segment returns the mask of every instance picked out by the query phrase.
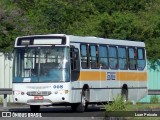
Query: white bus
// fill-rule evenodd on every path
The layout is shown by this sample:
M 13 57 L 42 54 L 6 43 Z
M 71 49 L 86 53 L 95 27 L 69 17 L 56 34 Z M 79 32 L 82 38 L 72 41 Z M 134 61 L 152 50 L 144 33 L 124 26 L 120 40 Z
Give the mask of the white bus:
M 147 68 L 145 44 L 143 42 L 139 42 L 124 40 L 119 40 L 102 38 L 92 37 L 85 37 L 61 34 L 50 34 L 46 35 L 40 35 L 24 36 L 16 38 L 14 50 L 13 84 L 14 103 L 25 103 L 29 105 L 32 112 L 37 112 L 40 110 L 40 106 L 61 105 L 70 105 L 72 110 L 82 112 L 86 110 L 89 104 L 113 101 L 116 96 L 120 94 L 123 95 L 125 100 L 133 101 L 137 101 L 147 95 Z

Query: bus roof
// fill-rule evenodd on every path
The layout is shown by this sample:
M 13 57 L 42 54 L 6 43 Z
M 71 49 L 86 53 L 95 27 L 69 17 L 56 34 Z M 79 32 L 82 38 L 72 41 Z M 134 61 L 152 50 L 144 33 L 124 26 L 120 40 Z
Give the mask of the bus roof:
M 117 45 L 131 46 L 144 47 L 145 47 L 145 43 L 144 42 L 136 41 L 124 40 L 114 39 L 102 38 L 91 36 L 76 36 L 72 35 L 60 34 L 48 34 L 44 35 L 35 35 L 25 36 L 17 37 L 18 40 L 18 38 L 29 37 L 34 37 L 38 36 L 42 37 L 49 36 L 53 36 L 66 37 L 68 41 L 67 42 L 68 45 L 70 42 L 73 43 L 87 43 L 102 44 Z
M 97 37 L 87 36 L 81 37 L 83 36 L 76 36 L 70 35 L 68 36 L 70 41 L 70 42 L 87 43 L 103 44 L 118 45 L 132 46 L 145 47 L 145 43 L 143 42 L 137 41 L 123 40 L 115 39 L 101 38 Z

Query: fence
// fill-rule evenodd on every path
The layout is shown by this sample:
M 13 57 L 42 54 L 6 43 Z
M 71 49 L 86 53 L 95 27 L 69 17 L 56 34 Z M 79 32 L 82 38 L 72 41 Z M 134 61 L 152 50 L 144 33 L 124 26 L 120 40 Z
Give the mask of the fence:
M 9 89 L 7 88 L 12 88 L 12 72 L 13 60 L 9 55 L 9 54 L 0 53 L 0 88 L 5 88 Z M 12 99 L 12 95 L 10 95 L 7 97 L 7 101 L 10 102 L 14 101 Z M 1 102 L 3 101 L 3 97 L 5 96 L 1 95 L 0 96 Z

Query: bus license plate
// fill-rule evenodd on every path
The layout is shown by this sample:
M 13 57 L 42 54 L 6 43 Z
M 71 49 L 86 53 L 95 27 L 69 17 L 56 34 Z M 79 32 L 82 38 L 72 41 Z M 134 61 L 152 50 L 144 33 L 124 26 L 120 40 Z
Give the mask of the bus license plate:
M 34 96 L 34 100 L 43 100 L 44 99 L 43 96 Z

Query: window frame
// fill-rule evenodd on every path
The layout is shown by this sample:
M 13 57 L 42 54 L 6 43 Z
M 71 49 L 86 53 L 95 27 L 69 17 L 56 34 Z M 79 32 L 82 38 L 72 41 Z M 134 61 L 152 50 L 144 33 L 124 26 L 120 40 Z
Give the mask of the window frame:
M 136 47 L 130 46 L 129 45 L 127 52 L 128 50 L 128 66 L 129 70 L 137 70 L 137 47 L 135 46 Z M 130 53 L 129 49 L 134 49 L 134 53 L 132 54 L 134 54 L 134 58 L 130 58 Z M 134 68 L 131 68 L 131 62 L 130 61 L 133 60 L 131 61 L 135 62 L 134 66 L 135 64 Z M 135 54 L 136 54 L 136 55 L 135 56 Z
M 100 55 L 99 53 L 98 55 L 98 60 L 99 64 L 98 62 L 100 68 L 101 66 L 101 69 L 109 69 L 109 55 L 108 51 L 109 53 L 108 45 L 100 44 L 99 45 L 98 50 L 99 52 L 100 53 L 100 47 L 105 47 L 106 49 L 106 57 L 100 57 Z M 106 67 L 103 68 L 100 63 L 100 58 L 106 58 L 107 59 L 107 63 Z
M 113 70 L 117 70 L 119 68 L 118 65 L 119 67 L 118 54 L 117 45 L 108 45 L 108 54 L 109 64 L 109 68 Z M 116 57 L 110 57 L 110 47 L 114 47 L 116 51 Z M 110 61 L 111 58 L 116 59 L 116 63 L 115 68 L 111 68 Z
M 144 70 L 146 66 L 146 51 L 144 47 L 138 47 L 137 50 L 137 69 L 139 70 Z M 138 60 L 144 60 L 145 64 L 143 68 L 141 69 L 138 67 Z M 141 49 L 142 49 L 143 59 L 139 59 L 139 57 L 138 50 Z
M 119 63 L 118 68 L 118 69 L 123 70 L 128 70 L 129 64 L 128 66 L 128 61 L 127 50 L 127 46 L 118 46 L 117 51 L 118 49 L 118 55 L 117 53 L 118 57 L 118 65 Z M 119 48 L 124 48 L 125 50 L 125 57 L 127 58 L 119 57 Z M 121 69 L 120 67 L 120 63 L 119 60 L 121 59 L 125 59 L 126 61 L 126 67 L 123 68 L 125 69 Z
M 123 70 L 142 70 L 144 69 L 146 65 L 144 67 L 143 69 L 138 69 L 138 49 L 142 49 L 143 51 L 143 60 L 145 60 L 145 64 L 146 64 L 146 51 L 144 47 L 130 46 L 119 45 L 105 44 L 85 43 L 80 43 L 80 51 L 79 49 L 80 54 L 81 68 L 82 69 L 105 69 L 118 70 L 116 69 Z M 100 53 L 100 47 L 105 47 L 106 51 L 106 56 L 104 57 L 102 56 L 101 58 Z M 105 61 L 107 67 L 101 67 L 100 59 L 102 58 L 106 58 Z M 119 52 L 119 48 L 125 49 L 125 57 L 121 57 Z M 123 64 L 126 64 L 126 66 L 122 66 L 125 68 L 120 68 L 120 59 L 125 60 L 127 61 Z M 86 49 L 86 55 L 84 56 L 82 56 L 82 46 L 84 45 Z M 96 63 L 96 67 L 92 67 L 92 62 L 91 64 L 92 58 L 93 56 Z M 96 55 L 95 53 L 92 57 L 91 50 L 91 46 L 94 46 L 94 53 L 96 49 Z M 114 51 L 115 55 L 112 54 L 112 52 L 110 56 L 110 48 L 114 48 L 115 49 Z M 82 65 L 84 59 L 86 63 L 86 67 L 83 67 Z M 113 57 L 113 62 L 111 67 L 111 60 Z M 134 52 L 133 53 L 129 53 L 131 52 L 131 48 Z M 83 58 L 84 57 L 86 58 Z
M 99 53 L 98 49 L 98 45 L 96 44 L 89 44 L 89 56 L 90 68 L 93 69 L 99 69 L 98 60 L 98 55 Z M 95 53 L 96 51 L 95 56 L 92 56 L 91 52 L 92 54 L 91 50 L 91 46 L 94 46 L 95 48 Z M 92 61 L 95 61 L 91 59 L 93 58 L 91 57 L 95 58 L 95 60 L 96 66 L 94 67 L 92 67 Z M 93 64 L 94 64 L 94 63 L 93 62 Z
M 79 62 L 79 58 L 80 60 L 79 55 L 79 49 L 73 46 L 71 47 L 70 48 L 70 63 L 71 69 L 72 71 L 76 71 L 80 69 Z M 75 55 L 76 55 L 76 56 L 75 57 Z
M 81 67 L 83 69 L 90 69 L 90 65 L 89 54 L 89 44 L 82 43 L 81 45 L 80 43 L 80 53 Z M 86 47 L 86 56 L 82 56 L 82 46 L 85 45 Z M 86 67 L 83 67 L 82 64 L 82 60 L 86 60 Z M 86 59 L 82 58 L 85 57 L 86 57 Z

